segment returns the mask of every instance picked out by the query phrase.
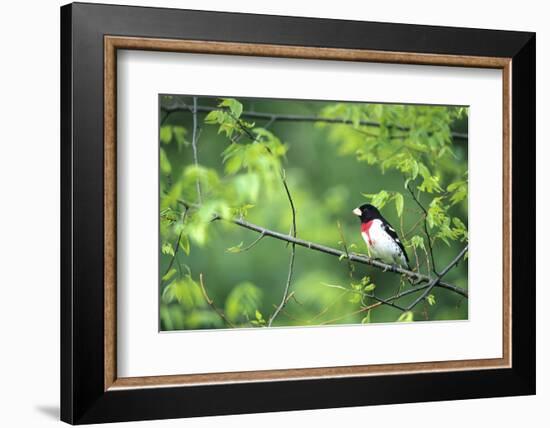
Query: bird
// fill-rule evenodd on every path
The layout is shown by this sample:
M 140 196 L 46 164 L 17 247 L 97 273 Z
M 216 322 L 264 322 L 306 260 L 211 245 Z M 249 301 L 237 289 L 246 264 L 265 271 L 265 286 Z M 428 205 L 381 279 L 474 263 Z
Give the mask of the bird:
M 399 266 L 404 269 L 411 270 L 407 253 L 395 230 L 385 218 L 381 214 L 379 210 L 374 206 L 370 204 L 364 204 L 352 210 L 353 214 L 359 217 L 361 224 L 361 235 L 367 246 L 370 256 L 392 266 Z

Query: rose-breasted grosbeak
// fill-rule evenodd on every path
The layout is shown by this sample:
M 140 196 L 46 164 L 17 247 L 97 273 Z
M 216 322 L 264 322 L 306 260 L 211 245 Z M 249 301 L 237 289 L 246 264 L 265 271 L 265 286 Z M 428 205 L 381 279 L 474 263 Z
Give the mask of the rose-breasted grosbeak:
M 378 259 L 385 263 L 402 267 L 410 270 L 409 260 L 405 249 L 393 227 L 386 221 L 377 208 L 369 204 L 366 204 L 354 209 L 352 213 L 359 217 L 361 222 L 361 234 L 369 250 L 370 256 L 375 259 Z

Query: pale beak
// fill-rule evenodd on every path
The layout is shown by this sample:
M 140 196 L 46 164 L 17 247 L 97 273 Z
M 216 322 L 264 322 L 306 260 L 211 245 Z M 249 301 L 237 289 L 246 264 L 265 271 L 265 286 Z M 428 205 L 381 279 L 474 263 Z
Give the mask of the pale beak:
M 352 212 L 354 214 L 358 216 L 362 216 L 360 215 L 362 214 L 360 209 L 359 208 L 355 208 Z

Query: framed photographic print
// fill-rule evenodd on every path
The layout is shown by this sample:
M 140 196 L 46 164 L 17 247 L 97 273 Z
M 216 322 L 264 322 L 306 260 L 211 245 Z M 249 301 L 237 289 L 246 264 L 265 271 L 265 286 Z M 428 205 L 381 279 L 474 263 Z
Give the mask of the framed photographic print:
M 530 394 L 535 393 L 535 169 L 535 35 L 531 33 L 86 4 L 61 7 L 62 192 L 61 395 L 62 420 L 75 424 Z

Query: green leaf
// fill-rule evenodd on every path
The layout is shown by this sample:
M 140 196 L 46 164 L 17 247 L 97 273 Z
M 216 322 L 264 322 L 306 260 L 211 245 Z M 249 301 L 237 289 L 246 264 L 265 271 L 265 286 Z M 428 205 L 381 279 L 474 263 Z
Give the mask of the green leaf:
M 185 253 L 187 255 L 191 254 L 190 253 L 190 243 L 189 238 L 186 233 L 182 233 L 180 237 L 179 243 L 180 247 Z
M 228 159 L 225 163 L 225 172 L 230 175 L 235 174 L 242 168 L 243 162 L 243 158 L 242 154 L 239 156 L 234 156 Z
M 450 221 L 447 216 L 445 209 L 443 205 L 443 197 L 435 197 L 430 203 L 428 210 L 427 221 L 430 228 L 434 228 L 436 226 L 442 226 L 446 222 Z
M 400 193 L 396 193 L 395 196 L 395 203 L 398 217 L 401 217 L 403 212 L 404 204 L 404 198 L 402 194 Z
M 204 307 L 206 304 L 199 285 L 194 281 L 190 275 L 185 275 L 185 277 L 180 279 L 175 280 L 165 287 L 161 297 L 163 302 L 166 303 L 177 302 L 187 309 L 190 309 L 200 307 Z
M 423 179 L 423 181 L 419 187 L 418 187 L 420 191 L 431 193 L 440 192 L 442 189 L 439 183 L 440 178 L 436 175 L 432 175 L 430 171 L 424 164 L 420 163 L 419 166 L 419 172 Z
M 375 290 L 376 286 L 374 283 L 372 283 L 370 284 L 366 286 L 365 286 L 363 291 L 366 292 L 371 292 Z
M 186 139 L 185 137 L 187 132 L 185 128 L 181 126 L 173 126 L 173 136 L 176 141 L 178 148 L 179 149 L 180 149 L 185 146 L 189 145 L 189 143 Z
M 228 318 L 233 321 L 238 321 L 244 319 L 255 317 L 255 313 L 258 307 L 260 307 L 263 295 L 262 290 L 257 287 L 251 282 L 241 282 L 232 289 L 227 298 L 225 304 L 225 313 Z
M 250 323 L 256 326 L 265 326 L 266 324 L 266 322 L 262 314 L 259 310 L 256 309 L 255 312 L 255 319 L 250 321 Z
M 226 249 L 226 252 L 229 253 L 237 253 L 241 252 L 242 248 L 244 243 L 242 241 L 236 246 L 230 247 Z
M 436 304 L 436 299 L 434 295 L 432 294 L 431 294 L 426 297 L 426 300 L 430 306 L 432 306 Z
M 324 283 L 322 281 L 321 285 L 331 288 L 334 288 L 339 289 L 345 291 L 350 291 L 350 290 L 340 285 L 336 284 L 332 284 Z M 357 285 L 351 284 L 353 290 L 354 288 L 355 290 L 355 286 Z
M 228 138 L 231 138 L 236 128 L 236 126 L 234 122 L 225 122 L 221 124 L 219 128 L 218 133 L 220 133 L 224 132 Z
M 159 160 L 160 164 L 160 169 L 163 174 L 168 175 L 170 174 L 172 170 L 170 162 L 163 148 L 160 148 Z
M 361 300 L 361 296 L 359 294 L 353 293 L 348 300 L 350 303 L 355 304 L 360 302 Z
M 416 235 L 412 237 L 410 241 L 411 245 L 415 248 L 420 248 L 424 250 L 425 250 L 424 238 L 422 236 Z
M 239 118 L 240 117 L 243 110 L 243 108 L 242 104 L 235 99 L 231 98 L 227 98 L 222 100 L 222 102 L 217 106 L 222 107 L 228 107 L 231 112 L 235 117 L 235 118 Z
M 412 162 L 412 166 L 411 179 L 414 180 L 415 180 L 418 175 L 419 171 L 419 169 L 418 162 L 414 161 Z M 405 187 L 407 187 L 406 185 Z
M 162 143 L 167 144 L 171 142 L 172 138 L 172 127 L 168 125 L 165 125 L 160 128 L 160 139 Z
M 216 170 L 210 168 L 206 168 L 200 165 L 190 165 L 184 169 L 182 180 L 184 185 L 187 189 L 196 190 L 196 180 L 200 181 L 202 191 L 207 192 L 216 188 L 220 185 L 220 178 Z
M 162 278 L 163 281 L 167 281 L 171 279 L 177 272 L 178 271 L 174 268 L 171 268 Z
M 453 193 L 450 199 L 451 205 L 455 205 L 467 198 L 468 186 L 467 181 L 461 181 L 452 183 L 447 187 L 447 191 Z
M 208 223 L 198 222 L 194 223 L 190 229 L 189 235 L 193 240 L 196 245 L 202 246 L 206 243 L 207 235 Z
M 397 320 L 397 322 L 412 322 L 414 319 L 414 315 L 412 311 L 406 311 L 401 314 Z
M 185 329 L 211 328 L 221 328 L 224 326 L 223 321 L 220 317 L 215 311 L 211 310 L 202 310 L 194 310 L 187 314 L 186 315 L 185 320 L 186 324 Z
M 218 110 L 213 110 L 209 112 L 204 119 L 204 122 L 208 124 L 217 124 L 220 117 L 220 111 Z
M 256 206 L 252 204 L 244 204 L 232 209 L 232 216 L 241 217 L 243 218 L 248 216 L 248 211 Z
M 176 256 L 174 250 L 172 246 L 169 242 L 163 242 L 161 248 L 161 252 L 166 255 Z
M 390 194 L 385 190 L 383 190 L 375 194 L 362 194 L 365 198 L 369 199 L 371 204 L 375 206 L 379 209 L 382 209 L 386 203 L 387 203 L 390 198 Z

